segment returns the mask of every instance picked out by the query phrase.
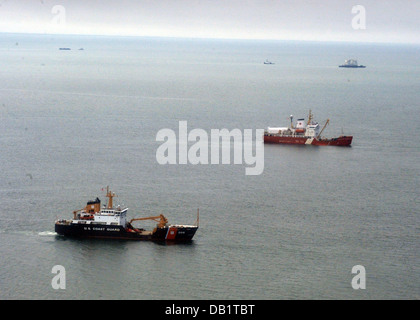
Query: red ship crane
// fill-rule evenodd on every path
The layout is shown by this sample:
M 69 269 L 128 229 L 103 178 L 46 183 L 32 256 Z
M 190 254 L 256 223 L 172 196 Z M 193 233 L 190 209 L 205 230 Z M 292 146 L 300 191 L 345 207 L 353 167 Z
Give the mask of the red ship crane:
M 318 139 L 321 135 L 324 130 L 329 123 L 329 119 L 327 119 L 325 124 L 318 135 L 317 135 L 316 139 Z

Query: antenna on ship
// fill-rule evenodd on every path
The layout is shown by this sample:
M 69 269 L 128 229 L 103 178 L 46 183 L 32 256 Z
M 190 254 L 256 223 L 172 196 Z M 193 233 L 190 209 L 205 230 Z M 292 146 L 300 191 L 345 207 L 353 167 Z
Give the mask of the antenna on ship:
M 311 109 L 309 109 L 309 112 L 307 125 L 313 124 L 312 123 L 313 116 L 311 112 Z

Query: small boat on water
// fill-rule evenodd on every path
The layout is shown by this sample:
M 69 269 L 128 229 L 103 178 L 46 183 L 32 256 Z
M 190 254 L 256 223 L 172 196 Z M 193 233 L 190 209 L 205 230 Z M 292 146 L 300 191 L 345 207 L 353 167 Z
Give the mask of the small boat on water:
M 267 59 L 268 60 L 264 61 L 264 65 L 265 64 L 269 65 L 276 64 L 272 62 Z
M 358 64 L 357 60 L 353 59 L 348 59 L 347 61 L 346 59 L 343 65 L 339 65 L 340 68 L 366 68 L 366 66 L 362 65 L 358 65 Z
M 342 136 L 331 138 L 320 137 L 326 127 L 329 123 L 329 118 L 321 130 L 319 123 L 313 121 L 313 116 L 310 110 L 307 125 L 304 118 L 297 119 L 296 125 L 293 122 L 293 115 L 290 116 L 290 127 L 268 127 L 264 133 L 264 143 L 281 144 L 288 144 L 309 145 L 324 146 L 328 145 L 333 146 L 350 146 L 353 138 L 353 136 Z
M 191 241 L 198 228 L 199 215 L 197 211 L 197 221 L 195 225 L 187 225 L 169 224 L 167 218 L 161 214 L 156 216 L 148 217 L 135 218 L 128 221 L 127 216 L 128 208 L 114 207 L 113 202 L 114 193 L 107 188 L 106 198 L 108 197 L 108 205 L 101 207 L 101 202 L 98 197 L 92 201 L 88 201 L 84 209 L 73 211 L 73 219 L 60 219 L 55 221 L 55 232 L 60 235 L 79 238 L 105 238 L 116 239 L 139 240 L 164 241 L 179 242 Z M 150 220 L 157 222 L 156 226 L 152 231 L 134 227 L 133 223 L 137 221 L 145 221 Z

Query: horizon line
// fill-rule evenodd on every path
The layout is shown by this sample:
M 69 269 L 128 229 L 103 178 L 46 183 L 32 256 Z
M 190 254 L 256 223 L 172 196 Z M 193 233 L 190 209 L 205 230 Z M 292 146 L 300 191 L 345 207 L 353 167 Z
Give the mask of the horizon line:
M 340 43 L 363 44 L 383 44 L 392 45 L 396 44 L 405 45 L 420 45 L 420 42 L 402 42 L 388 41 L 390 42 L 382 41 L 366 41 L 344 40 L 338 40 L 332 39 L 328 40 L 314 39 L 302 39 L 260 38 L 229 37 L 191 36 L 149 35 L 121 34 L 113 34 L 85 33 L 58 33 L 38 32 L 0 31 L 0 34 L 19 34 L 34 35 L 57 36 L 87 36 L 110 37 L 146 38 L 178 39 L 201 40 L 220 40 L 243 41 L 255 41 L 288 42 L 286 41 L 295 42 L 317 42 Z

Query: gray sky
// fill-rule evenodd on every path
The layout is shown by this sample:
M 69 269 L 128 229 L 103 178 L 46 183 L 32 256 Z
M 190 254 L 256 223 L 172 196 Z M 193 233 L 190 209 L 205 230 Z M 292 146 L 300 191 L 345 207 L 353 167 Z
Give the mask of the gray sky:
M 0 32 L 21 32 L 124 35 L 217 38 L 269 39 L 339 41 L 378 42 L 399 42 L 420 43 L 420 0 L 261 0 L 85 0 L 0 0 Z M 358 5 L 363 6 L 364 12 L 357 10 L 352 13 L 352 8 Z

